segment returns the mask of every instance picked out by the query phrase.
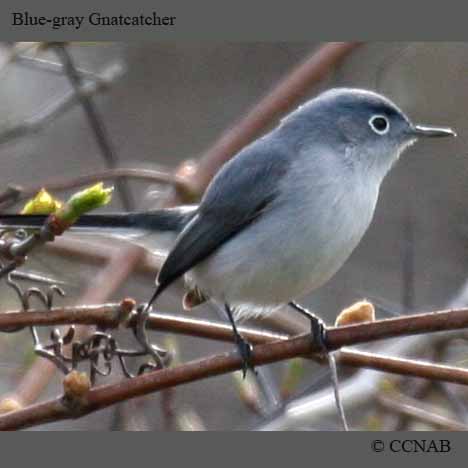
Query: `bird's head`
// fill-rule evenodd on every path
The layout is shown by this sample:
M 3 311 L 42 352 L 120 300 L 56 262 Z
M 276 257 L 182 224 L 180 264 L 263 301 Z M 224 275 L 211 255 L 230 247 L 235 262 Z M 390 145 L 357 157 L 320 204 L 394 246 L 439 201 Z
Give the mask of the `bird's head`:
M 304 137 L 300 139 L 302 148 L 323 146 L 328 152 L 336 153 L 347 165 L 362 171 L 371 171 L 379 177 L 383 178 L 405 149 L 421 138 L 456 137 L 455 132 L 449 128 L 414 124 L 403 111 L 387 98 L 377 93 L 365 90 L 348 88 L 337 88 L 325 92 L 300 107 L 284 120 L 281 127 L 288 128 L 296 135 L 302 134 Z

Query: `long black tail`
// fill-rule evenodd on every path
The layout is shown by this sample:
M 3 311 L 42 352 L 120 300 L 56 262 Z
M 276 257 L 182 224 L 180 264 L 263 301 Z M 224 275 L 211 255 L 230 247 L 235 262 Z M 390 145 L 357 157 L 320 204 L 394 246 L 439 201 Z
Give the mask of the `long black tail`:
M 82 215 L 72 227 L 72 229 L 99 230 L 115 230 L 129 229 L 153 231 L 173 231 L 177 232 L 181 231 L 188 221 L 193 217 L 196 212 L 197 206 L 186 206 L 175 208 L 138 212 Z M 48 216 L 46 215 L 0 214 L 0 230 L 5 229 L 32 229 L 41 227 Z

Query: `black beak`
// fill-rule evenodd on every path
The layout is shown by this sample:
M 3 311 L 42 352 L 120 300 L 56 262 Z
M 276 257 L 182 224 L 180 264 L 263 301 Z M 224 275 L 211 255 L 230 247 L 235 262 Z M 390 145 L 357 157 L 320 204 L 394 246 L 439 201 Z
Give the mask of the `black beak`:
M 443 127 L 436 127 L 428 126 L 416 125 L 412 127 L 412 133 L 417 137 L 456 137 L 457 135 L 451 128 Z

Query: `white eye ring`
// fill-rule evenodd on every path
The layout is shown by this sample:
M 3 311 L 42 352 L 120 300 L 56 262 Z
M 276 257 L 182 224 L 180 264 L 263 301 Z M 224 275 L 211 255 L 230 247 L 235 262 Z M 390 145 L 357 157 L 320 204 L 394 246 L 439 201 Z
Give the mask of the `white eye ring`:
M 382 135 L 386 134 L 389 130 L 390 129 L 390 125 L 387 117 L 383 115 L 373 115 L 369 120 L 369 124 L 373 131 L 378 134 Z M 384 128 L 381 126 L 382 120 L 385 124 Z

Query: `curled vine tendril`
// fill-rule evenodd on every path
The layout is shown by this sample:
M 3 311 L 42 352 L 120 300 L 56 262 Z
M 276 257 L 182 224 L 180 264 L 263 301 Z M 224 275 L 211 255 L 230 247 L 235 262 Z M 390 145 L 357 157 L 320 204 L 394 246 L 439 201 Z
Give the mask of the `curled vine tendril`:
M 148 342 L 144 329 L 145 317 L 141 308 L 137 309 L 138 317 L 132 331 L 142 349 L 123 349 L 119 347 L 115 338 L 103 328 L 99 327 L 89 336 L 82 340 L 76 340 L 74 324 L 63 331 L 56 327 L 51 329 L 48 344 L 41 342 L 36 326 L 29 326 L 32 337 L 35 354 L 50 361 L 62 372 L 66 374 L 77 368 L 80 363 L 89 362 L 90 381 L 94 384 L 97 376 L 107 376 L 111 374 L 113 362 L 117 361 L 123 374 L 130 378 L 150 370 L 160 369 L 168 365 L 172 357 L 169 352 Z M 24 312 L 31 310 L 31 302 L 35 300 L 48 310 L 51 310 L 57 297 L 65 297 L 66 293 L 62 288 L 54 284 L 42 289 L 35 287 L 24 289 L 17 280 L 13 279 L 11 272 L 6 279 L 7 285 L 15 291 Z M 127 358 L 143 357 L 148 356 L 152 361 L 140 365 L 136 374 L 131 372 L 127 363 Z M 19 331 L 23 326 L 0 330 L 9 333 Z M 0 268 L 4 267 L 0 262 Z

